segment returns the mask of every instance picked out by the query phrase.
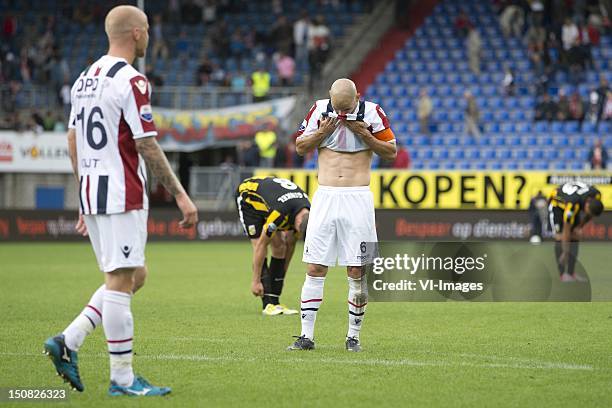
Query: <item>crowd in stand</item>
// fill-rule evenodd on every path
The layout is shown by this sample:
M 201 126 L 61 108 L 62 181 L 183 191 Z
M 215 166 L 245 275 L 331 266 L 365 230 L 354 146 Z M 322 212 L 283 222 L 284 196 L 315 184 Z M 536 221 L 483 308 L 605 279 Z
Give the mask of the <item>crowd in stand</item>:
M 558 84 L 558 73 L 564 73 L 570 85 L 575 88 L 586 82 L 586 71 L 595 69 L 592 53 L 592 47 L 599 46 L 602 35 L 609 34 L 611 28 L 609 18 L 611 11 L 609 2 L 599 1 L 560 1 L 544 2 L 540 0 L 514 1 L 500 2 L 500 23 L 506 36 L 524 36 L 536 80 L 535 85 L 536 95 L 540 98 L 536 108 L 535 120 L 576 120 L 581 122 L 585 119 L 593 123 L 611 119 L 605 111 L 611 109 L 610 88 L 605 78 L 601 77 L 599 87 L 590 91 L 587 100 L 583 100 L 577 90 L 568 95 L 562 87 L 555 101 L 549 93 L 550 86 Z
M 174 43 L 166 37 L 165 24 L 183 27 L 204 24 L 207 29 L 202 46 L 198 53 L 201 57 L 194 82 L 198 86 L 223 86 L 238 92 L 259 92 L 256 100 L 263 100 L 272 84 L 270 74 L 274 69 L 280 86 L 294 86 L 296 72 L 299 66 L 309 66 L 309 85 L 313 86 L 320 77 L 322 67 L 328 57 L 332 38 L 323 16 L 311 16 L 304 11 L 294 22 L 284 16 L 283 2 L 279 0 L 269 0 L 271 12 L 278 16 L 276 23 L 263 32 L 248 26 L 230 27 L 222 17 L 227 14 L 244 12 L 248 1 L 210 0 L 170 0 L 164 13 L 151 16 L 149 60 L 151 64 L 147 66 L 147 75 L 155 86 L 163 86 L 166 80 L 154 70 L 158 60 L 187 59 L 189 43 L 186 31 L 182 30 Z M 41 17 L 41 24 L 26 28 L 21 15 L 0 13 L 1 34 L 0 55 L 0 90 L 1 102 L 0 111 L 10 115 L 0 115 L 0 128 L 23 129 L 37 129 L 36 120 L 25 114 L 12 115 L 16 111 L 18 93 L 30 85 L 44 86 L 53 91 L 58 99 L 53 110 L 64 111 L 66 88 L 76 73 L 71 72 L 63 51 L 55 16 Z M 83 1 L 77 6 L 65 1 L 60 15 L 84 26 L 91 23 L 95 24 L 101 29 L 107 6 L 92 2 Z M 251 72 L 227 72 L 222 65 L 229 57 L 239 62 L 244 59 L 254 61 L 255 70 Z M 335 0 L 320 0 L 321 4 L 341 9 L 347 1 Z M 90 55 L 88 64 L 98 56 Z M 48 115 L 35 112 L 39 117 Z

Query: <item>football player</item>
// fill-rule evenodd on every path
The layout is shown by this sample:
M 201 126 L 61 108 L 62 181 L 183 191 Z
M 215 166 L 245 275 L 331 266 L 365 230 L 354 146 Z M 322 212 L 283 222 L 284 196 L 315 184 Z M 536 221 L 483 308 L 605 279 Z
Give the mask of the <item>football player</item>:
M 310 203 L 306 193 L 290 180 L 272 177 L 253 177 L 244 180 L 239 186 L 236 192 L 236 202 L 240 220 L 246 235 L 250 238 L 253 249 L 253 257 L 252 264 L 253 278 L 251 288 L 253 295 L 262 297 L 264 315 L 297 314 L 296 310 L 290 309 L 279 302 L 284 282 L 285 275 L 294 252 L 296 241 L 304 236 L 308 222 L 310 207 Z M 269 245 L 271 249 L 271 256 L 269 264 L 266 259 Z
M 555 252 L 561 281 L 565 282 L 584 281 L 587 279 L 575 274 L 575 266 L 578 254 L 578 250 L 581 228 L 594 217 L 599 216 L 603 210 L 600 191 L 594 187 L 578 181 L 564 184 L 553 190 L 549 197 L 549 215 L 551 227 L 555 238 Z
M 110 386 L 108 393 L 112 396 L 152 396 L 169 394 L 171 388 L 154 386 L 142 377 L 135 374 L 132 367 L 134 330 L 131 306 L 132 294 L 143 285 L 147 272 L 145 264 L 148 206 L 146 165 L 173 196 L 183 216 L 180 226 L 191 227 L 198 221 L 197 209 L 176 177 L 156 140 L 157 131 L 153 120 L 150 102 L 151 88 L 146 78 L 131 65 L 137 57 L 143 57 L 147 49 L 149 24 L 145 13 L 133 6 L 117 6 L 108 13 L 105 20 L 105 30 L 109 40 L 109 51 L 81 73 L 72 87 L 68 139 L 69 153 L 78 185 L 80 212 L 77 230 L 83 234 L 88 233 L 100 269 L 104 274 L 105 282 L 93 295 L 85 308 L 62 333 L 45 341 L 44 349 L 51 359 L 58 374 L 80 392 L 84 387 L 79 375 L 77 352 L 87 336 L 98 326 L 103 325 L 110 361 Z

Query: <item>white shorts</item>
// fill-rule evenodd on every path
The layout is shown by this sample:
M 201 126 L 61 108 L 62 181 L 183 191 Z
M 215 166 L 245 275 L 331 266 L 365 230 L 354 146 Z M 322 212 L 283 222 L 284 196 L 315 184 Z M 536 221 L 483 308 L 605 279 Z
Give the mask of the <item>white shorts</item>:
M 337 261 L 340 266 L 364 266 L 364 243 L 376 243 L 377 239 L 373 198 L 372 194 L 368 186 L 354 187 L 339 187 L 319 186 L 314 195 L 310 212 L 304 247 L 303 262 L 328 266 L 335 266 Z
M 110 272 L 120 268 L 127 268 L 142 267 L 146 264 L 144 255 L 147 237 L 147 224 L 148 210 L 132 210 L 127 212 L 103 215 L 83 215 L 87 227 L 89 236 L 101 271 Z

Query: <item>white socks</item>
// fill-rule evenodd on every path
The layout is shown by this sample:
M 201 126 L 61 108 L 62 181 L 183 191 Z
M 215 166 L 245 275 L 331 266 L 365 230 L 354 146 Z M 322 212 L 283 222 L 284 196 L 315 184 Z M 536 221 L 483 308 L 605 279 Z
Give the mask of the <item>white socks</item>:
M 102 321 L 103 297 L 104 297 L 105 285 L 101 285 L 93 295 L 85 308 L 64 331 L 65 343 L 68 348 L 77 352 L 82 345 L 87 335 L 91 334 L 96 327 L 99 326 Z
M 325 277 L 314 277 L 307 275 L 301 293 L 301 324 L 302 328 L 301 335 L 312 340 L 314 339 L 314 328 L 316 319 L 316 315 L 322 301 L 324 287 Z
M 348 295 L 348 304 L 349 320 L 347 337 L 354 337 L 358 339 L 363 320 L 368 297 L 367 287 L 365 283 L 365 278 L 355 279 L 348 277 L 349 290 Z
M 130 310 L 131 295 L 127 293 L 109 290 L 105 290 L 104 294 L 103 319 L 104 332 L 106 336 L 110 358 L 111 380 L 121 386 L 129 386 L 133 383 L 134 377 L 132 366 L 132 346 L 134 330 L 131 309 Z

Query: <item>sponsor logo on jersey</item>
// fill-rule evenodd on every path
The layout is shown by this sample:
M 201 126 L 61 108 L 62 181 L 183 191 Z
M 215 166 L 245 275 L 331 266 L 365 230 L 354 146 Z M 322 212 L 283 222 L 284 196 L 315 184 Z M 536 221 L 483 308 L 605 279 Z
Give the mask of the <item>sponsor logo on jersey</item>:
M 150 123 L 153 119 L 152 110 L 151 105 L 147 104 L 141 106 L 139 112 L 142 119 Z

